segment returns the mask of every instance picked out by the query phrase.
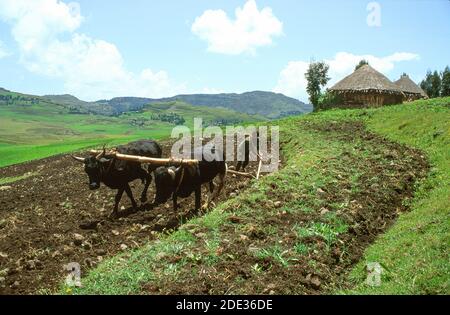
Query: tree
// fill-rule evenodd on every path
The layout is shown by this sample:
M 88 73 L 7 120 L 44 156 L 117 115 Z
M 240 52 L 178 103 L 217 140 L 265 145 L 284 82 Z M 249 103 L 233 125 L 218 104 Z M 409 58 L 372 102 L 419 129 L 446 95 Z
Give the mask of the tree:
M 432 96 L 428 95 L 433 98 L 438 97 L 440 96 L 441 88 L 441 78 L 438 72 L 439 71 L 434 71 L 431 78 L 431 95 Z
M 327 75 L 330 66 L 325 63 L 321 61 L 322 62 L 311 62 L 307 71 L 305 75 L 307 82 L 307 91 L 309 95 L 309 99 L 311 103 L 312 103 L 314 107 L 314 111 L 318 111 L 318 101 L 321 94 L 321 88 L 327 84 L 330 79 Z
M 426 75 L 425 79 L 421 81 L 420 86 L 431 99 L 432 97 L 432 88 L 431 84 L 432 78 L 432 74 L 430 70 L 428 70 Z
M 361 67 L 365 65 L 369 65 L 369 62 L 367 60 L 363 59 L 356 65 L 355 70 L 355 71 L 359 69 Z
M 442 74 L 441 87 L 441 95 L 442 97 L 446 96 L 450 96 L 450 69 L 448 65 L 444 70 Z

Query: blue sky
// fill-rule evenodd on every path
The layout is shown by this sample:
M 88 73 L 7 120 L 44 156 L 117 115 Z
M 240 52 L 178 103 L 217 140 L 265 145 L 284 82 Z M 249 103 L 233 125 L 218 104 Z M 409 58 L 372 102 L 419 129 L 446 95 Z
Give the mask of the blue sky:
M 406 71 L 415 82 L 422 80 L 428 68 L 442 70 L 450 61 L 450 0 L 399 0 L 377 1 L 353 0 L 336 1 L 262 0 L 203 0 L 131 1 L 79 0 L 75 2 L 51 0 L 0 0 L 0 86 L 11 90 L 40 95 L 69 93 L 86 100 L 93 100 L 118 96 L 135 96 L 158 97 L 187 93 L 241 92 L 255 90 L 276 91 L 306 101 L 304 73 L 311 59 L 324 60 L 330 64 L 331 84 L 352 72 L 355 64 L 364 57 L 376 68 L 393 80 Z

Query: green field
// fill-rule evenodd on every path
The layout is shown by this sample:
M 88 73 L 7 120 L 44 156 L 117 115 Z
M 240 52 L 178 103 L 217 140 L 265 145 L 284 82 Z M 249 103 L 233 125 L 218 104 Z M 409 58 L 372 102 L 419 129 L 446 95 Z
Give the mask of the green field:
M 206 124 L 210 124 L 218 120 L 231 123 L 254 122 L 262 119 L 261 117 L 244 114 L 221 108 L 198 107 L 180 102 L 161 103 L 149 105 L 140 112 L 127 113 L 117 117 L 93 115 L 72 114 L 67 106 L 52 103 L 38 97 L 9 92 L 0 91 L 0 96 L 10 95 L 15 98 L 10 104 L 0 100 L 0 167 L 49 156 L 57 154 L 105 144 L 113 145 L 133 140 L 149 138 L 155 139 L 168 138 L 175 124 L 158 120 L 152 120 L 152 115 L 168 113 L 174 113 L 183 117 L 187 126 L 192 126 L 194 117 L 202 118 Z
M 450 271 L 448 245 L 450 241 L 449 217 L 450 213 L 450 98 L 442 98 L 374 109 L 334 110 L 276 121 L 281 127 L 282 150 L 285 160 L 284 168 L 276 173 L 253 182 L 251 186 L 237 197 L 229 200 L 202 216 L 189 221 L 178 230 L 171 233 L 161 233 L 155 242 L 105 261 L 82 278 L 83 287 L 78 289 L 61 288 L 61 293 L 91 294 L 145 294 L 153 287 L 161 293 L 174 292 L 192 292 L 201 287 L 213 293 L 222 290 L 232 294 L 246 294 L 266 292 L 264 288 L 269 285 L 283 293 L 304 293 L 301 285 L 294 280 L 305 269 L 325 271 L 322 257 L 332 257 L 329 249 L 338 244 L 345 255 L 346 242 L 339 243 L 341 235 L 345 236 L 350 224 L 343 220 L 342 214 L 348 211 L 351 196 L 358 196 L 365 181 L 364 176 L 368 171 L 366 164 L 375 160 L 385 166 L 381 172 L 390 175 L 388 170 L 392 160 L 384 158 L 388 145 L 372 146 L 358 137 L 341 139 L 339 133 L 314 131 L 317 126 L 327 131 L 328 125 L 338 129 L 344 125 L 363 124 L 371 131 L 389 139 L 421 150 L 431 164 L 431 170 L 426 179 L 417 182 L 413 199 L 407 201 L 410 211 L 400 214 L 397 222 L 367 248 L 362 258 L 349 275 L 323 288 L 324 292 L 339 294 L 450 294 Z M 385 270 L 380 287 L 369 287 L 365 284 L 367 262 L 379 262 Z M 246 238 L 256 232 L 270 240 L 265 242 L 254 240 L 252 246 L 258 246 L 251 251 L 245 243 Z M 325 246 L 315 247 L 302 241 L 313 236 L 326 240 Z M 296 220 L 265 222 L 267 217 L 314 218 L 300 221 Z M 334 203 L 320 197 L 328 190 L 338 189 Z M 377 182 L 377 172 L 369 174 L 381 191 L 386 182 Z M 299 238 L 293 246 L 285 246 L 286 236 Z M 396 162 L 408 163 L 410 156 L 398 156 Z M 273 200 L 282 200 L 282 208 L 273 207 Z M 238 268 L 239 273 L 230 273 L 228 268 Z M 339 183 L 344 183 L 348 188 L 342 189 Z M 301 269 L 295 269 L 300 263 Z

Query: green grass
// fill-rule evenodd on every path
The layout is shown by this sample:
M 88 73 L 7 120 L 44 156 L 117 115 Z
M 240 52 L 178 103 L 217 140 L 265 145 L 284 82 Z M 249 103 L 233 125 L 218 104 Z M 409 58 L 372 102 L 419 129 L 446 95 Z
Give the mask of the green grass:
M 331 288 L 336 294 L 449 294 L 449 260 L 450 168 L 450 97 L 376 109 L 334 110 L 278 121 L 282 132 L 281 138 L 285 167 L 277 173 L 252 182 L 251 186 L 237 197 L 224 202 L 203 216 L 191 220 L 175 232 L 159 235 L 158 240 L 131 252 L 106 260 L 82 278 L 83 287 L 69 292 L 79 294 L 118 294 L 145 293 L 144 285 L 163 285 L 197 279 L 199 270 L 206 272 L 205 277 L 215 277 L 217 286 L 221 284 L 223 274 L 219 266 L 227 266 L 228 262 L 242 264 L 238 253 L 229 252 L 219 255 L 216 250 L 222 245 L 219 241 L 238 242 L 240 237 L 249 233 L 279 235 L 274 243 L 256 243 L 257 247 L 251 251 L 256 259 L 268 259 L 286 270 L 312 252 L 320 251 L 302 242 L 303 237 L 314 235 L 324 239 L 328 248 L 348 229 L 347 224 L 336 215 L 337 211 L 346 209 L 349 200 L 338 200 L 331 203 L 320 198 L 320 189 L 335 186 L 337 177 L 347 181 L 351 188 L 348 193 L 355 189 L 365 165 L 349 165 L 341 158 L 344 153 L 350 152 L 363 161 L 376 152 L 362 146 L 363 143 L 332 139 L 302 127 L 311 122 L 325 125 L 332 122 L 349 121 L 363 121 L 369 129 L 391 139 L 422 150 L 433 165 L 429 177 L 417 185 L 415 197 L 409 203 L 411 211 L 400 215 L 396 223 L 366 249 L 364 256 L 351 272 L 347 283 L 352 289 Z M 298 215 L 306 218 L 326 206 L 330 211 L 319 220 L 273 224 L 269 230 L 263 220 L 269 215 Z M 369 287 L 365 284 L 367 262 L 379 262 L 386 270 L 380 287 Z M 247 287 L 242 278 L 236 277 L 233 293 L 252 293 L 252 287 Z M 258 261 L 247 268 L 256 277 L 263 277 L 267 270 Z M 290 231 L 297 231 L 298 238 L 290 248 L 282 241 L 282 236 Z M 270 199 L 290 196 L 281 209 L 268 205 Z M 229 216 L 237 216 L 250 223 L 236 225 L 229 224 Z M 311 268 L 319 268 L 319 262 L 309 258 L 305 261 Z M 294 284 L 293 293 L 302 292 L 300 286 Z M 180 256 L 176 263 L 169 257 Z M 68 293 L 67 288 L 62 287 L 60 293 Z

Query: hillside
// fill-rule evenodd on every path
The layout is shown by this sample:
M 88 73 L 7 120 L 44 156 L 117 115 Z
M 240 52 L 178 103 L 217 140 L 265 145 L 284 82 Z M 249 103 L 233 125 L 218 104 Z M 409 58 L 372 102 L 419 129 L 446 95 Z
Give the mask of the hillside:
M 133 97 L 119 97 L 108 100 L 101 100 L 94 102 L 85 102 L 69 95 L 63 95 L 43 96 L 48 100 L 72 106 L 83 112 L 87 111 L 92 113 L 104 115 L 118 115 L 127 112 L 140 110 L 146 105 L 150 103 L 155 103 L 179 101 L 198 106 L 210 107 L 215 108 L 219 107 L 247 114 L 263 116 L 271 119 L 307 113 L 312 111 L 312 106 L 303 103 L 295 99 L 283 95 L 270 92 L 255 91 L 241 94 L 205 94 L 179 95 L 172 97 L 157 99 Z
M 82 278 L 83 288 L 63 288 L 60 293 L 103 294 L 297 294 L 337 293 L 428 294 L 449 294 L 448 246 L 450 233 L 448 223 L 449 208 L 450 98 L 443 98 L 375 109 L 335 110 L 281 120 L 276 122 L 281 128 L 283 168 L 276 173 L 251 182 L 232 193 L 236 196 L 228 199 L 206 214 L 190 220 L 174 231 L 152 232 L 155 238 L 145 246 L 135 247 L 100 263 Z M 379 262 L 383 269 L 380 286 L 369 287 L 365 284 L 367 262 Z M 131 227 L 125 234 L 130 236 L 136 234 Z
M 170 99 L 178 99 L 194 105 L 216 107 L 222 107 L 249 114 L 256 114 L 264 116 L 271 119 L 307 113 L 312 111 L 311 105 L 306 104 L 284 95 L 270 92 L 256 91 L 239 94 L 224 94 L 210 95 L 206 94 L 184 95 L 179 95 Z
M 205 126 L 214 125 L 249 123 L 264 120 L 263 117 L 249 115 L 226 109 L 194 106 L 181 102 L 157 103 L 143 106 L 139 112 L 128 112 L 122 115 L 113 116 L 97 115 L 88 114 L 83 108 L 82 102 L 69 95 L 48 98 L 28 95 L 2 90 L 0 94 L 0 167 L 82 148 L 106 143 L 111 144 L 121 143 L 140 138 L 153 138 L 157 139 L 170 136 L 172 128 L 177 124 L 193 125 L 193 118 L 198 117 L 203 119 Z

